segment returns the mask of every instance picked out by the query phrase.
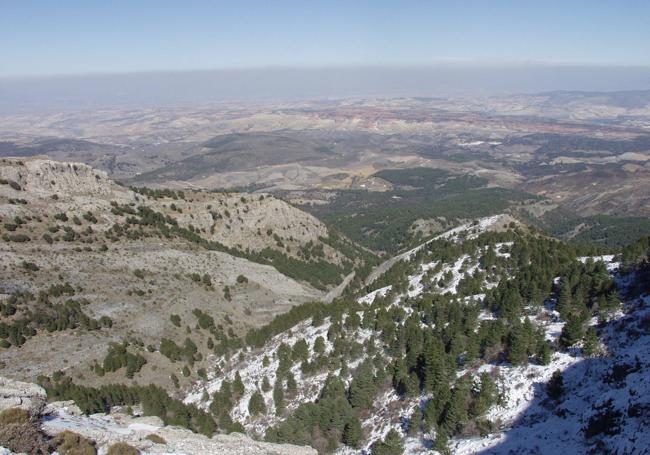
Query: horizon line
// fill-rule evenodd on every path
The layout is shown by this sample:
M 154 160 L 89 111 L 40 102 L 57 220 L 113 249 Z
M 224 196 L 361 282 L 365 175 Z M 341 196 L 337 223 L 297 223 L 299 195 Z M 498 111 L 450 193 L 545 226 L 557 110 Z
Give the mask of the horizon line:
M 93 71 L 73 73 L 20 74 L 0 75 L 0 81 L 17 81 L 51 79 L 63 79 L 144 75 L 202 73 L 230 73 L 260 71 L 313 71 L 336 70 L 370 70 L 374 69 L 389 70 L 424 70 L 447 69 L 509 69 L 542 68 L 575 69 L 579 68 L 622 69 L 650 69 L 650 64 L 603 63 L 591 62 L 547 61 L 538 60 L 532 61 L 510 61 L 449 59 L 426 64 L 419 63 L 391 64 L 376 63 L 356 64 L 291 65 L 270 65 L 175 69 L 159 69 L 124 71 Z

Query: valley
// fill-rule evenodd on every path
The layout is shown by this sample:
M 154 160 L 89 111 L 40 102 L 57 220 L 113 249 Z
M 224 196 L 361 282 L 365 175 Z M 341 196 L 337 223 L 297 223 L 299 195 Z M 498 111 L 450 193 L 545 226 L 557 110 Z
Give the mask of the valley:
M 206 453 L 217 450 L 307 454 L 546 453 L 569 447 L 576 453 L 643 453 L 649 409 L 643 372 L 648 362 L 649 134 L 643 95 L 577 93 L 548 93 L 472 100 L 422 99 L 379 99 L 123 111 L 4 117 L 0 134 L 0 377 L 21 393 L 34 393 L 44 402 L 27 421 L 10 419 L 7 427 L 53 449 L 67 430 L 101 450 L 122 441 L 145 453 Z M 0 446 L 17 443 L 11 435 L 0 430 Z

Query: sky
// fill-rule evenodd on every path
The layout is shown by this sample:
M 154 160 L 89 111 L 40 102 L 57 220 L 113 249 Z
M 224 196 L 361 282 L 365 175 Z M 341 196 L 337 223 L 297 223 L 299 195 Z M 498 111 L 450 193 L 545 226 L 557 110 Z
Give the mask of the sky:
M 394 67 L 438 65 L 442 64 L 499 66 L 535 64 L 629 66 L 650 66 L 650 1 L 600 0 L 528 1 L 524 0 L 428 1 L 347 0 L 343 1 L 292 0 L 260 1 L 251 0 L 221 1 L 112 0 L 108 1 L 68 0 L 0 0 L 0 78 L 14 78 L 89 74 L 278 67 L 302 68 L 372 66 Z

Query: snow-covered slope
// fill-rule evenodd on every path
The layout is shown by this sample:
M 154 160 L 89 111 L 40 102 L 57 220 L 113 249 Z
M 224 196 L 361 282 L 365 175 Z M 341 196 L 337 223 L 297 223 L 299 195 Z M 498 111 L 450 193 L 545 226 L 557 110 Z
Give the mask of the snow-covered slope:
M 491 410 L 488 417 L 503 424 L 503 431 L 486 437 L 452 441 L 452 452 L 456 454 L 546 453 L 598 453 L 641 454 L 650 452 L 650 379 L 647 372 L 650 365 L 650 295 L 627 303 L 627 313 L 607 325 L 603 330 L 604 352 L 600 355 L 588 358 L 580 356 L 578 350 L 568 353 L 556 353 L 548 366 L 529 365 L 525 367 L 485 367 L 497 369 L 502 381 L 504 404 Z M 549 397 L 545 388 L 555 370 L 562 371 L 564 390 L 561 398 L 556 401 Z
M 327 336 L 331 321 L 327 318 L 319 326 L 313 326 L 311 319 L 301 322 L 290 330 L 276 336 L 261 349 L 238 351 L 228 357 L 214 356 L 211 360 L 219 369 L 210 373 L 207 381 L 198 384 L 188 391 L 185 401 L 208 410 L 211 398 L 220 388 L 224 380 L 232 382 L 239 373 L 246 390 L 234 406 L 230 414 L 234 420 L 242 423 L 248 432 L 263 437 L 265 429 L 282 420 L 274 411 L 272 390 L 262 391 L 261 386 L 265 377 L 271 385 L 275 383 L 278 364 L 277 352 L 280 345 L 293 346 L 298 340 L 305 340 L 309 350 L 308 362 L 315 360 L 314 345 L 319 336 L 324 342 L 326 355 L 332 351 L 333 347 Z M 356 302 L 369 307 L 378 295 L 386 298 L 385 306 L 399 306 L 403 300 L 416 298 L 425 292 L 433 292 L 441 294 L 455 294 L 459 283 L 464 277 L 471 276 L 480 269 L 478 260 L 483 248 L 471 256 L 466 254 L 450 262 L 432 261 L 413 266 L 414 273 L 407 277 L 408 287 L 404 292 L 391 291 L 392 286 L 386 286 L 359 297 Z M 384 437 L 391 428 L 403 432 L 403 424 L 412 411 L 425 397 L 405 400 L 390 390 L 376 399 L 370 416 L 363 421 L 364 432 L 370 434 L 364 447 L 367 451 L 373 442 Z M 326 370 L 314 375 L 303 375 L 299 363 L 290 368 L 297 384 L 297 393 L 287 401 L 286 409 L 291 412 L 301 403 L 316 400 L 329 373 L 339 374 L 340 370 L 330 371 Z M 444 239 L 454 242 L 475 238 L 508 220 L 503 216 L 493 216 L 457 227 L 433 239 Z M 367 347 L 369 343 L 379 349 L 381 344 L 376 331 L 360 328 L 348 335 L 349 341 Z M 250 416 L 248 409 L 249 400 L 255 391 L 261 391 L 268 412 L 260 416 Z M 400 256 L 399 261 L 412 261 L 431 241 Z M 512 241 L 494 245 L 496 256 L 507 257 Z M 352 370 L 368 357 L 361 349 L 359 356 L 346 366 Z M 482 284 L 487 290 L 496 283 L 487 281 Z M 349 448 L 342 448 L 340 453 L 352 453 Z M 410 445 L 424 447 L 429 444 L 414 444 L 412 440 Z M 353 377 L 345 377 L 344 381 L 347 385 Z M 384 411 L 390 407 L 391 412 Z M 475 296 L 480 299 L 482 295 Z
M 574 454 L 602 448 L 620 453 L 637 453 L 648 444 L 647 436 L 638 434 L 648 421 L 648 385 L 642 372 L 649 358 L 650 298 L 628 301 L 625 309 L 603 326 L 593 317 L 590 324 L 597 329 L 602 342 L 597 357 L 584 357 L 579 343 L 574 347 L 552 353 L 546 366 L 534 361 L 518 367 L 501 357 L 470 364 L 457 372 L 457 377 L 469 376 L 476 382 L 483 372 L 495 379 L 501 397 L 498 404 L 489 408 L 482 418 L 492 422 L 490 432 L 472 436 L 459 434 L 449 440 L 448 446 L 452 453 L 550 453 L 563 448 Z M 226 357 L 214 356 L 211 360 L 219 369 L 187 392 L 186 401 L 207 409 L 225 379 L 232 383 L 239 374 L 246 390 L 237 400 L 229 415 L 250 433 L 262 436 L 270 428 L 286 419 L 303 403 L 318 400 L 328 375 L 340 376 L 347 388 L 355 378 L 354 369 L 380 352 L 394 361 L 380 331 L 363 322 L 344 332 L 345 342 L 358 347 L 346 365 L 305 372 L 302 367 L 334 352 L 337 346 L 328 337 L 334 321 L 326 317 L 320 322 L 307 318 L 288 330 L 275 335 L 260 348 L 244 348 Z M 378 309 L 402 311 L 403 316 L 396 315 L 399 324 L 416 309 L 418 300 L 441 294 L 457 306 L 482 305 L 477 321 L 495 321 L 497 317 L 483 302 L 487 291 L 514 278 L 516 265 L 510 257 L 516 242 L 481 236 L 497 225 L 503 226 L 504 219 L 498 216 L 484 219 L 459 227 L 396 258 L 378 279 L 381 285 L 356 297 L 356 306 L 339 322 L 345 326 L 355 312 L 361 321 Z M 392 429 L 402 437 L 406 454 L 432 453 L 437 434 L 434 428 L 413 434 L 411 418 L 418 406 L 423 411 L 431 394 L 400 395 L 392 388 L 380 388 L 370 408 L 360 413 L 363 440 L 357 448 L 340 444 L 336 454 L 371 453 L 373 444 L 385 438 Z M 272 387 L 262 390 L 265 379 L 271 386 L 276 382 L 281 347 L 292 347 L 305 340 L 309 356 L 302 362 L 295 363 L 289 370 L 296 383 L 296 393 L 286 398 L 286 412 L 277 415 L 274 405 Z M 542 339 L 557 347 L 565 323 L 555 307 L 556 302 L 553 296 L 542 305 L 524 305 L 520 320 L 542 331 Z M 565 392 L 557 402 L 548 397 L 546 385 L 557 370 L 563 373 Z M 616 276 L 618 268 L 613 256 L 573 258 L 576 264 L 604 263 L 603 269 Z M 251 417 L 248 407 L 251 396 L 261 390 L 267 411 Z M 450 248 L 439 257 L 435 245 L 460 245 L 481 238 L 485 239 L 461 248 Z M 603 422 L 612 423 L 615 429 L 602 428 Z M 562 278 L 551 280 L 557 290 Z M 431 322 L 421 322 L 423 328 L 432 327 Z M 320 353 L 316 353 L 316 343 L 321 343 Z M 396 282 L 387 281 L 387 277 L 395 277 Z M 626 284 L 618 277 L 621 288 Z

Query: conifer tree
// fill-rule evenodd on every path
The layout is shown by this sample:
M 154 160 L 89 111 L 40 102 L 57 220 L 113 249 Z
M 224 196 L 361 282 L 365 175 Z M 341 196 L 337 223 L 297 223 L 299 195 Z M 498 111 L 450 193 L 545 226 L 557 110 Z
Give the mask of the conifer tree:
M 408 426 L 408 431 L 409 435 L 415 435 L 421 431 L 423 415 L 421 408 L 418 404 L 410 416 Z
M 363 432 L 359 418 L 355 416 L 350 417 L 345 425 L 342 437 L 342 442 L 347 445 L 354 448 L 360 448 L 361 443 L 363 439 Z
M 309 356 L 308 345 L 304 339 L 299 339 L 294 345 L 292 349 L 292 358 L 294 362 L 301 361 L 307 361 Z
M 547 385 L 547 392 L 550 398 L 557 400 L 561 397 L 564 391 L 563 378 L 561 370 L 556 370 L 553 374 L 550 380 Z
M 284 398 L 284 392 L 281 380 L 276 380 L 274 386 L 273 393 L 273 397 L 276 411 L 276 415 L 282 415 L 285 409 Z
M 258 414 L 262 414 L 266 413 L 266 407 L 264 399 L 262 395 L 258 389 L 252 394 L 248 404 L 248 408 L 250 415 L 254 416 Z
M 349 391 L 349 402 L 354 408 L 365 409 L 369 409 L 372 405 L 376 389 L 374 383 L 373 368 L 370 360 L 365 360 L 356 371 L 353 379 L 350 384 Z
M 399 433 L 395 429 L 391 429 L 387 434 L 383 441 L 378 441 L 374 443 L 371 448 L 372 455 L 400 455 L 404 452 L 404 448 L 402 438 Z
M 570 315 L 567 320 L 563 328 L 560 336 L 560 340 L 561 344 L 565 347 L 569 347 L 573 345 L 582 338 L 583 334 L 583 324 L 579 316 L 574 315 Z
M 423 375 L 423 383 L 425 391 L 435 393 L 448 388 L 448 379 L 444 348 L 439 338 L 429 336 L 425 342 L 423 357 L 424 370 Z
M 547 365 L 550 363 L 552 350 L 548 342 L 545 340 L 538 344 L 538 349 L 536 354 L 538 362 L 542 365 Z
M 269 382 L 268 377 L 265 376 L 263 379 L 261 386 L 261 388 L 263 392 L 267 392 L 271 390 L 271 387 Z
M 232 389 L 233 395 L 237 397 L 241 397 L 244 393 L 245 391 L 245 387 L 243 383 L 240 375 L 239 372 L 236 372 L 234 381 L 232 385 Z
M 451 398 L 447 404 L 441 420 L 441 429 L 451 436 L 457 433 L 466 423 L 468 419 L 468 412 L 470 385 L 469 376 L 465 376 L 457 381 L 452 393 Z
M 480 377 L 480 387 L 473 404 L 472 411 L 473 416 L 479 416 L 485 413 L 492 405 L 496 403 L 498 392 L 497 387 L 490 375 L 486 373 L 482 373 Z
M 571 308 L 571 302 L 572 304 L 571 295 L 571 287 L 565 279 L 563 279 L 562 282 L 557 300 L 556 309 L 564 319 L 567 316 Z
M 446 399 L 438 399 L 434 397 L 426 401 L 423 412 L 423 419 L 424 427 L 429 430 L 436 428 L 444 407 L 446 403 Z
M 587 331 L 584 339 L 583 350 L 584 355 L 589 357 L 594 355 L 597 351 L 599 343 L 599 339 L 597 334 L 594 328 L 590 327 Z
M 325 351 L 325 344 L 324 340 L 322 336 L 318 336 L 315 340 L 313 349 L 315 353 L 319 354 L 323 354 Z
M 287 391 L 291 394 L 295 394 L 297 391 L 297 384 L 294 375 L 290 371 L 287 375 L 287 383 L 286 381 Z
M 514 365 L 522 365 L 527 363 L 528 357 L 527 353 L 528 351 L 528 345 L 527 330 L 519 323 L 514 323 L 509 335 L 507 345 L 507 356 L 509 361 Z

